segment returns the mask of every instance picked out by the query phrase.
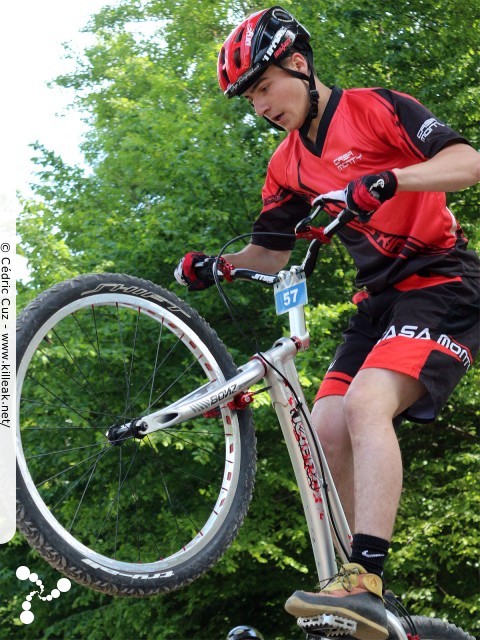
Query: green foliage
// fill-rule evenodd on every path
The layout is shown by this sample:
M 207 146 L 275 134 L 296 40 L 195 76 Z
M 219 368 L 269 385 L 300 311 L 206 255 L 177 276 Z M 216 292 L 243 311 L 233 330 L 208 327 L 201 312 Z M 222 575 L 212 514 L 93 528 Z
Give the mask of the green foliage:
M 88 271 L 123 271 L 154 280 L 187 297 L 219 332 L 239 364 L 251 350 L 230 321 L 214 290 L 194 297 L 172 284 L 172 270 L 186 249 L 216 253 L 228 239 L 248 231 L 260 208 L 260 192 L 267 162 L 283 135 L 254 119 L 245 100 L 226 101 L 217 87 L 215 70 L 218 48 L 238 18 L 260 7 L 251 2 L 124 0 L 92 17 L 87 30 L 95 34 L 95 43 L 84 52 L 72 52 L 72 73 L 57 80 L 59 86 L 74 88 L 90 130 L 82 146 L 88 168 L 70 166 L 39 143 L 33 145 L 38 173 L 32 199 L 24 200 L 18 226 L 32 279 L 19 287 L 19 306 L 57 281 Z M 298 637 L 293 620 L 283 612 L 283 602 L 293 588 L 313 588 L 316 581 L 310 545 L 293 476 L 272 409 L 259 400 L 256 415 L 259 446 L 257 485 L 250 514 L 231 550 L 211 573 L 182 591 L 148 601 L 111 598 L 76 586 L 56 602 L 37 606 L 34 631 L 17 620 L 27 590 L 13 575 L 20 563 L 32 566 L 49 586 L 59 577 L 18 538 L 2 549 L 0 577 L 5 597 L 1 603 L 0 638 L 96 638 L 221 639 L 230 627 L 247 621 L 261 629 L 269 639 Z M 479 0 L 388 0 L 384 2 L 343 0 L 286 1 L 282 2 L 312 31 L 318 76 L 328 84 L 344 86 L 386 86 L 410 93 L 480 147 L 479 32 Z M 399 433 L 405 462 L 405 487 L 389 569 L 392 587 L 403 595 L 412 613 L 445 617 L 473 633 L 480 632 L 479 564 L 480 536 L 478 482 L 480 459 L 478 370 L 474 369 L 461 384 L 435 426 L 404 425 Z M 299 358 L 299 371 L 311 401 L 350 312 L 355 269 L 338 242 L 321 256 L 318 272 L 309 287 L 310 300 L 319 302 L 308 311 L 313 348 Z M 258 332 L 263 349 L 283 330 L 259 289 L 242 284 L 228 291 Z M 480 190 L 473 188 L 449 197 L 473 246 L 480 246 L 478 219 Z

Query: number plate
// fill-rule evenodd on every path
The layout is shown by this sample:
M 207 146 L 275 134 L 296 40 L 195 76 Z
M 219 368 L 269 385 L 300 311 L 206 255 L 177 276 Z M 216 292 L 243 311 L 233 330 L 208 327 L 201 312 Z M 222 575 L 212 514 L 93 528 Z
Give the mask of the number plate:
M 306 283 L 304 279 L 295 284 L 286 288 L 280 288 L 275 290 L 275 296 L 276 312 L 278 316 L 289 311 L 297 306 L 306 305 L 308 301 Z

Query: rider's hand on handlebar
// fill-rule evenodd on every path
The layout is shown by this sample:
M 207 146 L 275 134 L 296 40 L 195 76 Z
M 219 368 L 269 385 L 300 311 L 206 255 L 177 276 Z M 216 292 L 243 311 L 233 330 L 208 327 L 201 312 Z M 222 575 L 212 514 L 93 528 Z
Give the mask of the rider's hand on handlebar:
M 395 194 L 398 182 L 394 173 L 390 171 L 386 171 L 378 174 L 369 174 L 361 177 L 349 182 L 345 190 L 345 201 L 348 209 L 357 215 L 362 222 L 367 222 L 372 214 L 387 200 L 391 199 Z
M 200 252 L 188 252 L 180 261 L 174 272 L 175 278 L 180 285 L 187 286 L 189 291 L 196 291 L 205 289 L 212 286 L 215 282 L 213 271 L 216 256 L 209 256 Z M 222 258 L 220 256 L 218 265 L 221 270 L 219 273 L 220 277 L 224 276 L 229 279 L 228 275 L 233 267 Z

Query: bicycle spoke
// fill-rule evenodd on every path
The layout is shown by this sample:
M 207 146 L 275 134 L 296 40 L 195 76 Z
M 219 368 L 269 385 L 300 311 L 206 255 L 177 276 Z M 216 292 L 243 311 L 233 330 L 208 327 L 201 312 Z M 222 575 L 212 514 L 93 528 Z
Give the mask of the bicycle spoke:
M 223 453 L 221 454 L 212 453 L 212 451 L 204 447 L 199 446 L 195 444 L 192 440 L 185 438 L 180 437 L 177 433 L 171 433 L 172 437 L 173 437 L 179 441 L 189 445 L 194 446 L 197 450 L 202 451 L 211 455 L 213 455 L 217 458 L 223 461 L 225 457 Z
M 106 362 L 103 358 L 101 354 L 100 343 L 99 338 L 99 334 L 96 322 L 95 307 L 93 306 L 91 310 L 92 315 L 93 319 L 94 331 L 96 339 L 96 347 L 93 343 L 87 333 L 83 325 L 79 320 L 76 313 L 72 314 L 74 320 L 81 330 L 83 334 L 87 340 L 88 344 L 93 348 L 95 352 L 98 356 L 102 366 L 106 367 L 108 366 Z
M 92 427 L 99 431 L 98 427 L 94 427 L 83 415 L 70 405 L 64 401 L 57 395 L 49 389 L 39 381 L 29 374 L 28 378 L 49 393 L 56 399 L 63 403 L 63 406 L 71 411 L 77 415 L 86 422 Z
M 177 346 L 182 343 L 179 338 L 176 343 L 164 357 L 162 361 L 157 366 L 152 374 L 150 379 L 148 379 L 140 389 L 134 399 L 132 400 L 131 405 L 133 405 L 140 395 L 146 388 L 151 381 L 154 385 L 155 377 L 167 360 L 173 353 Z M 194 363 L 193 363 L 187 367 L 189 370 Z M 151 404 L 148 408 L 150 409 Z
M 127 415 L 127 406 L 129 406 L 129 401 L 130 389 L 129 380 L 126 367 L 126 362 L 125 345 L 122 332 L 121 324 L 120 320 L 119 307 L 118 303 L 116 304 L 117 318 L 117 322 L 118 330 L 120 338 L 120 344 L 122 355 L 122 359 L 124 371 L 125 380 L 126 396 L 126 404 L 125 409 L 123 415 Z
M 140 317 L 140 310 L 139 308 L 136 320 L 136 321 L 133 339 L 132 351 L 131 355 L 129 372 L 128 377 L 129 381 L 130 380 L 132 379 L 133 365 L 135 353 L 136 344 L 138 335 L 138 328 Z M 127 393 L 127 402 L 129 397 Z
M 37 483 L 35 487 L 39 488 L 43 485 L 66 473 L 70 472 L 74 470 L 79 466 L 83 464 L 97 455 L 98 454 L 94 454 L 86 458 L 74 464 L 75 465 L 68 466 L 56 473 Z M 110 449 L 112 445 L 108 445 L 103 447 L 102 451 L 106 449 Z
M 65 408 L 65 403 L 48 403 L 44 401 L 35 400 L 27 398 L 23 398 L 22 401 L 27 404 L 39 406 L 47 408 Z M 76 406 L 75 411 L 79 416 L 82 412 L 92 414 L 96 416 L 112 418 L 111 412 L 106 413 L 87 408 L 77 407 Z
M 86 449 L 99 446 L 99 443 L 90 444 L 77 447 L 60 450 L 53 450 L 46 453 L 34 455 L 29 457 L 27 461 L 30 461 L 41 458 L 52 456 L 56 456 L 62 453 L 69 453 Z
M 160 395 L 154 400 L 153 405 L 156 405 L 163 396 L 184 376 L 188 373 L 196 363 L 192 362 L 186 367 L 170 385 L 164 389 Z
M 122 484 L 121 480 L 122 476 L 122 452 L 123 448 L 119 446 L 118 451 L 119 464 L 118 467 L 118 479 L 117 504 L 116 514 L 115 529 L 114 549 L 113 554 L 115 560 L 117 556 L 118 528 L 119 521 L 120 503 L 120 496 Z
M 98 463 L 101 458 L 108 451 L 107 447 L 97 454 L 97 457 L 95 461 L 79 479 L 71 485 L 71 486 L 63 496 L 53 505 L 52 510 L 53 511 L 62 503 L 69 494 L 73 492 L 76 487 L 81 481 L 91 470 L 90 477 L 85 488 L 81 498 L 79 501 L 73 520 L 67 530 L 71 531 L 74 521 L 78 512 L 91 479 Z
M 149 412 L 151 411 L 152 403 L 152 399 L 154 387 L 155 373 L 157 370 L 157 366 L 160 348 L 163 332 L 163 319 L 159 331 L 159 336 L 157 342 L 155 355 L 155 359 L 153 369 L 153 373 L 151 376 L 151 383 L 148 403 L 147 410 Z
M 91 394 L 92 398 L 96 401 L 101 405 L 103 404 L 102 401 L 95 392 L 90 383 L 79 366 L 76 360 L 72 355 L 70 351 L 60 337 L 56 331 L 53 331 L 54 334 L 64 349 L 66 353 L 70 359 L 73 365 L 79 373 L 81 377 L 84 380 L 85 386 L 89 394 Z M 71 380 L 76 384 L 80 384 L 74 376 L 70 376 Z
M 135 453 L 131 460 L 124 479 L 119 485 L 119 487 L 113 499 L 111 500 L 110 507 L 107 514 L 104 519 L 97 536 L 94 547 L 95 547 L 106 523 L 114 506 L 118 499 L 120 492 L 122 486 L 129 472 L 138 452 L 138 445 L 135 452 Z

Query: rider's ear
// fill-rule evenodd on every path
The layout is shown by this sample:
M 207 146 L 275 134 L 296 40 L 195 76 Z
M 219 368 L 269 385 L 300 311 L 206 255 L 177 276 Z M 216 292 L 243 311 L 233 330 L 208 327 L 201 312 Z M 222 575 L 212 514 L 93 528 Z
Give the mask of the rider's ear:
M 289 61 L 291 64 L 292 68 L 301 73 L 308 74 L 309 70 L 307 61 L 304 55 L 299 52 L 295 52 L 290 56 Z

